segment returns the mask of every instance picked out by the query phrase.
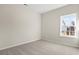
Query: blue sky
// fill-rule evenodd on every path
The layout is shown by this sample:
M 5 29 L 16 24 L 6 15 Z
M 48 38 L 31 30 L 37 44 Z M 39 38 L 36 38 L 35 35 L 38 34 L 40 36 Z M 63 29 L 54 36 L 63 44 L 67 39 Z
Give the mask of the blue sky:
M 62 18 L 66 24 L 66 26 L 71 26 L 71 22 L 74 21 L 75 23 L 76 19 L 76 16 L 74 15 L 65 15 L 67 16 L 63 16 Z

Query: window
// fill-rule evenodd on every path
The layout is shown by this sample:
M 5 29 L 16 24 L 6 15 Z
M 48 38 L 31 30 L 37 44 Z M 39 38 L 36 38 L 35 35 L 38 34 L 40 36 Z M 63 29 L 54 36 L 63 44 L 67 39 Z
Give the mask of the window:
M 60 36 L 71 37 L 76 37 L 76 14 L 70 14 L 68 15 L 64 15 L 60 17 Z

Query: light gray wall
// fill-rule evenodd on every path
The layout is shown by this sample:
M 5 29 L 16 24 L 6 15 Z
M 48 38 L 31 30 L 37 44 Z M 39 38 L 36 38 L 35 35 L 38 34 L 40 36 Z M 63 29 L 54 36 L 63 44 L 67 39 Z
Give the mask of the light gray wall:
M 40 31 L 41 28 L 41 19 L 40 14 L 34 12 L 25 6 L 23 5 L 0 5 L 0 49 L 4 49 L 10 47 L 22 44 L 30 42 L 37 40 L 41 39 L 40 38 L 41 29 Z
M 45 40 L 50 41 L 54 43 L 62 44 L 70 46 L 78 47 L 79 43 L 79 38 L 72 38 L 64 37 L 60 37 L 60 31 L 59 33 L 60 29 L 60 16 L 68 14 L 77 13 L 78 17 L 79 15 L 78 16 L 79 12 L 79 5 L 66 5 L 68 6 L 64 6 L 64 7 L 53 10 L 50 11 L 46 13 L 42 14 L 42 39 Z M 77 19 L 77 25 L 79 23 L 79 19 Z M 79 24 L 78 27 L 79 29 Z

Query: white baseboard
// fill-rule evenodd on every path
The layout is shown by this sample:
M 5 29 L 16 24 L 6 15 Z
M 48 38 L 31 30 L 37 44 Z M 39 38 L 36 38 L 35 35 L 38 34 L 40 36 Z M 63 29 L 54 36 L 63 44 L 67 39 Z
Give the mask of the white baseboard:
M 10 45 L 9 46 L 0 48 L 0 50 L 2 50 L 14 47 L 24 44 L 30 43 L 41 39 L 36 39 L 34 40 L 28 41 L 24 42 L 26 41 L 22 42 L 21 42 Z

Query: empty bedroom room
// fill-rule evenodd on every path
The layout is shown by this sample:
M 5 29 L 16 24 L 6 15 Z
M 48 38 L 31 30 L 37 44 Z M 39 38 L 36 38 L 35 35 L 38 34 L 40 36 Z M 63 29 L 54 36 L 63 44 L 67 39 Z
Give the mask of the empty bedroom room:
M 79 21 L 79 4 L 0 4 L 0 55 L 79 55 L 79 23 L 78 25 Z

